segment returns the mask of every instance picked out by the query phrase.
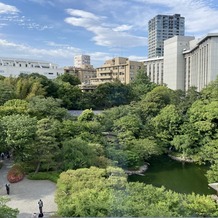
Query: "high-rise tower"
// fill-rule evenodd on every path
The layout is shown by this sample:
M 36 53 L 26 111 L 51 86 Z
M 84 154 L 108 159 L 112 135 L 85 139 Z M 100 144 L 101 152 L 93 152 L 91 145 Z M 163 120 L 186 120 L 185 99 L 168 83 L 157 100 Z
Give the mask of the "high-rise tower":
M 157 57 L 163 56 L 164 52 L 164 40 L 168 39 L 176 35 L 184 36 L 185 30 L 185 18 L 180 16 L 180 14 L 176 14 L 172 15 L 158 15 L 151 19 L 148 23 L 148 58 Z

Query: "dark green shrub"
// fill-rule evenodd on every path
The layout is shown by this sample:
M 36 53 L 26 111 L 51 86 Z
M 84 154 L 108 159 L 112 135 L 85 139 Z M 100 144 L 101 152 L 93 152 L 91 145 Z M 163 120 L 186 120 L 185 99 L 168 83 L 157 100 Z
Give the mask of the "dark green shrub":
M 27 178 L 33 180 L 49 180 L 55 183 L 56 183 L 60 173 L 53 171 L 51 172 L 46 172 L 30 173 L 28 174 Z

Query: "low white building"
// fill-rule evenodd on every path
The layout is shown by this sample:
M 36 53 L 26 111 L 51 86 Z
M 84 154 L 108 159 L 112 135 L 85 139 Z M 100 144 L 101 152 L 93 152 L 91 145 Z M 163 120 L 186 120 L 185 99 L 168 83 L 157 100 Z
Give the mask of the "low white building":
M 148 77 L 150 78 L 151 82 L 153 82 L 160 85 L 163 85 L 163 73 L 164 69 L 163 68 L 164 64 L 163 62 L 164 58 L 162 57 L 158 57 L 154 58 L 150 58 L 144 61 L 145 69 L 145 71 Z
M 59 75 L 63 74 L 64 73 L 64 69 L 62 68 L 58 68 L 58 65 L 53 63 L 41 61 L 13 58 L 0 58 L 0 75 L 7 77 L 11 76 L 14 77 L 18 77 L 21 73 L 26 74 L 37 73 L 45 76 L 50 79 L 55 79 Z

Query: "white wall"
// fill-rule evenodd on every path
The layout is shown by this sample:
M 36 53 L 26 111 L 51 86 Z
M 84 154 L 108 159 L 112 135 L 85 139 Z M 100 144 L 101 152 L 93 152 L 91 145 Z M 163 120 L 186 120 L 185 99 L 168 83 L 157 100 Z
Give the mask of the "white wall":
M 170 88 L 174 90 L 180 89 L 183 90 L 185 89 L 185 60 L 183 56 L 183 51 L 187 49 L 189 49 L 189 41 L 193 39 L 194 39 L 194 37 L 186 36 L 175 36 L 171 38 L 164 41 L 164 71 L 163 82 Z

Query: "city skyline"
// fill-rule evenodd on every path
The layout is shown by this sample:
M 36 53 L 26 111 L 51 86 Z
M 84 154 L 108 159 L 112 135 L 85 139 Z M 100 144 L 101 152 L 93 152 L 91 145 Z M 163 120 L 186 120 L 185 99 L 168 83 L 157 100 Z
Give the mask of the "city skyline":
M 97 67 L 103 64 L 105 60 L 120 56 L 139 61 L 147 58 L 148 46 L 148 21 L 158 14 L 164 14 L 168 15 L 179 14 L 185 18 L 185 35 L 190 36 L 202 37 L 211 32 L 218 32 L 218 5 L 216 0 L 129 0 L 128 1 L 122 0 L 107 1 L 103 0 L 52 0 L 0 0 L 0 57 L 24 58 L 50 61 L 56 63 L 60 66 L 68 66 L 73 65 L 73 61 L 74 55 L 84 54 L 91 56 L 91 64 Z

